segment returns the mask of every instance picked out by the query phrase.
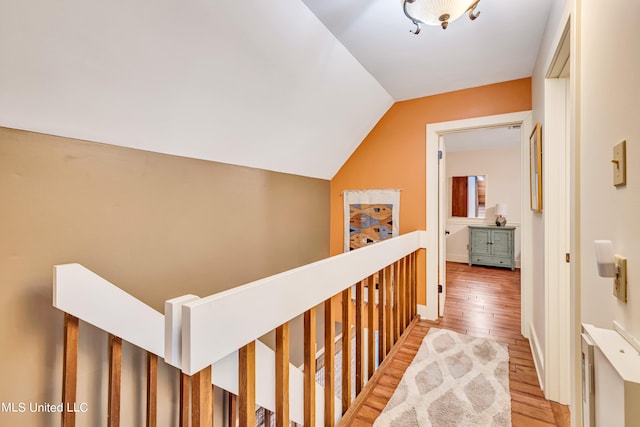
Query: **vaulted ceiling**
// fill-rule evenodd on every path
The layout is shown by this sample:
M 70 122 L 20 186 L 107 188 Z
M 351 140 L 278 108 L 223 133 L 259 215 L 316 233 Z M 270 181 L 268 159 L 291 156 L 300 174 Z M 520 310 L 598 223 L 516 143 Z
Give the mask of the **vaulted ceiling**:
M 466 15 L 451 23 L 445 31 L 438 26 L 422 26 L 421 32 L 416 35 L 409 32 L 416 28 L 403 13 L 401 0 L 302 0 L 336 37 L 391 95 L 397 101 L 531 76 L 551 5 L 552 0 L 481 0 L 475 10 L 481 13 L 475 21 L 469 20 Z
M 215 0 L 68 0 L 61 2 L 34 0 L 26 2 L 4 2 L 0 19 L 0 125 L 152 151 L 327 179 L 332 177 L 394 101 L 530 76 L 551 0 L 480 0 L 481 17 L 473 23 L 461 18 L 444 31 L 430 27 L 417 36 L 410 34 L 411 23 L 403 16 L 400 2 L 385 0 L 292 0 L 223 2 Z

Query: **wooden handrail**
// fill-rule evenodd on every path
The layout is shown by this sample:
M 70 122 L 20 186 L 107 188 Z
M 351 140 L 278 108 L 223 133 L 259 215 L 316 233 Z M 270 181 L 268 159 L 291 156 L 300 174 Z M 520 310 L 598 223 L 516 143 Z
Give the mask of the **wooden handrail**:
M 228 427 L 237 427 L 238 403 L 238 399 L 235 394 L 229 393 L 228 406 L 228 416 L 227 423 Z
M 367 355 L 367 380 L 369 379 L 375 370 L 375 319 L 376 297 L 376 279 L 375 274 L 368 277 L 367 282 L 367 328 L 367 346 L 368 350 Z
M 394 343 L 397 342 L 400 336 L 401 329 L 400 322 L 401 319 L 400 314 L 400 277 L 399 270 L 400 262 L 396 261 L 393 266 L 393 297 L 394 301 L 393 310 L 394 327 L 393 336 Z
M 158 356 L 151 353 L 147 352 L 147 397 L 146 420 L 147 427 L 157 427 L 157 401 L 158 393 L 157 395 L 158 375 Z
M 363 332 L 364 330 L 363 320 L 364 312 L 364 280 L 356 283 L 356 301 L 355 338 L 356 342 L 355 347 L 355 383 L 356 395 L 359 395 L 364 385 L 364 372 L 365 360 Z
M 289 346 L 289 323 L 285 323 L 276 329 L 276 388 L 275 392 L 276 408 L 276 427 L 289 427 L 290 420 L 289 405 L 289 355 L 290 351 Z
M 304 313 L 304 316 L 304 400 L 304 425 L 307 427 L 315 427 L 316 423 L 316 383 L 315 379 L 316 369 L 316 308 L 314 307 Z
M 342 382 L 341 386 L 342 394 L 342 407 L 341 414 L 344 414 L 349 408 L 351 400 L 351 372 L 352 374 L 351 365 L 352 356 L 351 345 L 351 340 L 352 336 L 351 331 L 351 315 L 352 309 L 351 287 L 349 287 L 342 292 L 342 338 L 341 342 L 342 354 Z
M 240 427 L 255 427 L 255 414 L 256 402 L 255 397 L 256 391 L 255 387 L 256 373 L 255 369 L 256 353 L 256 346 L 255 341 L 246 345 L 239 350 L 239 392 L 238 396 L 239 424 Z
M 192 408 L 191 427 L 212 427 L 212 404 L 211 371 L 210 365 L 192 376 L 191 381 L 191 398 Z
M 330 298 L 324 302 L 324 389 L 324 402 L 325 400 L 324 416 L 325 426 L 330 427 L 334 426 L 335 412 L 335 403 L 334 399 L 335 391 L 335 377 L 334 372 L 335 350 L 335 321 L 333 305 L 333 299 Z
M 377 364 L 379 365 L 384 358 L 386 351 L 386 340 L 385 315 L 386 299 L 385 276 L 386 268 L 381 270 L 377 273 L 378 281 L 378 316 L 377 320 L 378 336 L 377 349 L 378 353 Z
M 109 335 L 109 376 L 108 399 L 108 412 L 107 425 L 110 427 L 118 427 L 120 424 L 120 409 L 121 383 L 122 347 L 122 339 L 113 335 Z
M 179 412 L 179 427 L 189 427 L 190 408 L 189 404 L 190 400 L 189 395 L 190 395 L 191 385 L 190 377 L 184 373 L 180 373 L 179 384 L 179 392 L 180 398 L 179 405 L 180 405 Z
M 385 283 L 386 303 L 384 307 L 385 317 L 385 340 L 385 349 L 383 357 L 386 357 L 390 350 L 393 344 L 393 320 L 392 309 L 394 301 L 392 290 L 392 266 L 388 266 L 384 268 Z
M 65 408 L 70 404 L 76 403 L 77 378 L 79 319 L 65 312 L 64 319 L 64 339 L 63 362 L 63 384 L 62 401 Z M 71 411 L 62 411 L 62 425 L 66 427 L 75 427 L 75 412 Z

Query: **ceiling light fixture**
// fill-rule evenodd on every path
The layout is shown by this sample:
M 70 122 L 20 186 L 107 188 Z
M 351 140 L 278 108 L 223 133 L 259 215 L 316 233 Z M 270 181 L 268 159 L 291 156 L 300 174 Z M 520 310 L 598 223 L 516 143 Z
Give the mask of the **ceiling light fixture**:
M 467 12 L 470 19 L 474 20 L 479 16 L 480 12 L 474 12 L 480 0 L 402 0 L 404 13 L 416 26 L 415 32 L 410 30 L 413 34 L 418 34 L 421 29 L 421 24 L 440 26 L 444 29 L 448 28 L 448 24 Z

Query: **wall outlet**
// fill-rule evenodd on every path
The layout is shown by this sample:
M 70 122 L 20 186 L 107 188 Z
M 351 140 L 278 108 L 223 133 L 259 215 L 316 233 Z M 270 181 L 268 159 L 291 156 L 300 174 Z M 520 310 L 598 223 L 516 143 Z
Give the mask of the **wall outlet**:
M 613 293 L 618 299 L 625 303 L 627 302 L 627 258 L 617 255 L 614 256 L 614 261 L 616 268 L 616 276 L 614 280 L 614 284 Z

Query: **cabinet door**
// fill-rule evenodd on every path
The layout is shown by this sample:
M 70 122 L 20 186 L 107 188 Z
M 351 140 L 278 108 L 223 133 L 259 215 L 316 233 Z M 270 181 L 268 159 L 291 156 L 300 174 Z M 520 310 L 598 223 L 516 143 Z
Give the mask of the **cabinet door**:
M 511 230 L 492 230 L 492 245 L 490 245 L 492 248 L 492 254 L 496 256 L 506 257 L 510 257 L 512 252 L 512 240 L 511 238 L 512 234 Z
M 471 236 L 471 242 L 470 242 L 473 254 L 482 255 L 489 255 L 491 250 L 490 246 L 490 230 L 482 229 L 473 229 Z

